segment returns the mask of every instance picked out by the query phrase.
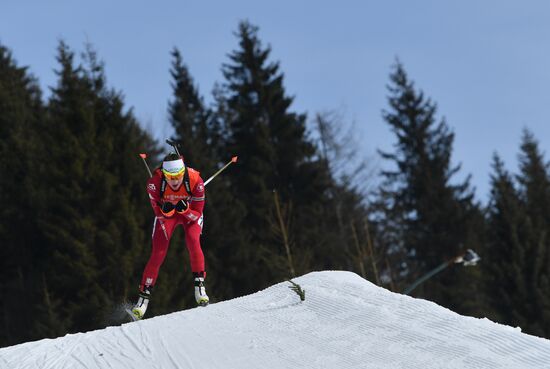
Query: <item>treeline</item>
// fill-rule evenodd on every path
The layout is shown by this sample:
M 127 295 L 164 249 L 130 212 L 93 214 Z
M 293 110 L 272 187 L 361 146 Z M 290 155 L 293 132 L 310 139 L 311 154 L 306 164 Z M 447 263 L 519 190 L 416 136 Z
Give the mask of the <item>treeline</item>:
M 313 118 L 315 130 L 308 129 L 306 114 L 293 111 L 279 63 L 270 60 L 270 48 L 261 43 L 256 26 L 241 21 L 236 34 L 239 43 L 222 66 L 224 79 L 213 91 L 212 103 L 206 104 L 177 48 L 172 51 L 171 84 L 173 92 L 168 109 L 174 140 L 180 143 L 187 163 L 207 177 L 236 154 L 240 162 L 208 185 L 202 242 L 207 264 L 209 294 L 214 302 L 252 293 L 288 278 L 315 270 L 340 269 L 354 271 L 375 283 L 398 293 L 443 263 L 473 248 L 483 259 L 477 267 L 450 266 L 412 291 L 414 296 L 430 299 L 457 312 L 522 327 L 525 332 L 550 338 L 550 315 L 549 279 L 550 179 L 548 166 L 534 136 L 526 130 L 521 141 L 519 174 L 508 173 L 496 153 L 494 157 L 491 199 L 486 207 L 477 202 L 468 179 L 460 183 L 453 177 L 460 169 L 451 162 L 454 134 L 445 121 L 437 117 L 436 104 L 415 87 L 398 61 L 392 68 L 388 87 L 388 106 L 382 114 L 396 138 L 393 152 L 380 152 L 394 170 L 383 171 L 380 187 L 366 194 L 357 181 L 361 173 L 346 173 L 342 149 L 350 149 L 348 140 L 339 138 L 340 122 L 329 114 L 318 114 Z M 153 215 L 144 189 L 147 173 L 137 153 L 148 152 L 151 165 L 157 165 L 167 148 L 145 131 L 125 103 L 121 92 L 108 86 L 103 64 L 90 46 L 79 57 L 63 42 L 57 49 L 57 82 L 46 101 L 30 70 L 18 65 L 8 48 L 0 44 L 0 259 L 3 281 L 0 302 L 0 346 L 99 328 L 112 324 L 111 312 L 124 301 L 134 301 L 142 271 L 149 254 Z M 153 316 L 194 306 L 191 275 L 181 229 L 175 235 L 154 292 L 148 313 Z

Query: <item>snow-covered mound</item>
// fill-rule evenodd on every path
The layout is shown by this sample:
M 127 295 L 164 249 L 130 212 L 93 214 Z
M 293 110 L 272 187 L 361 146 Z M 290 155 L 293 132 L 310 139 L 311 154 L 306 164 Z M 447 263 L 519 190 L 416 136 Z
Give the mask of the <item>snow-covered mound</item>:
M 53 369 L 74 368 L 130 369 L 211 368 L 235 369 L 252 368 L 272 369 L 291 368 L 348 368 L 399 369 L 507 368 L 511 369 L 550 368 L 550 341 L 521 333 L 519 329 L 497 324 L 485 319 L 465 317 L 427 301 L 389 292 L 349 272 L 314 272 L 294 280 L 307 291 L 304 303 L 289 287 L 290 283 L 281 283 L 255 294 L 212 305 L 91 332 L 38 341 L 0 349 L 0 368 L 49 368 Z

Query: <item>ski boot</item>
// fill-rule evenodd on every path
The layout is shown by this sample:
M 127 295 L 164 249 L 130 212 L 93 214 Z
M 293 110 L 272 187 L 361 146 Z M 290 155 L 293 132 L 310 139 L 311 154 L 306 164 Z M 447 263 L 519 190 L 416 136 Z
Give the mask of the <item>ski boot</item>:
M 194 282 L 195 298 L 198 305 L 203 306 L 207 306 L 209 302 L 209 298 L 206 293 L 204 283 L 205 272 L 200 272 L 198 273 L 193 273 L 194 278 Z
M 134 320 L 141 320 L 145 314 L 147 309 L 151 293 L 152 287 L 150 286 L 146 286 L 143 291 L 140 292 L 139 297 L 137 302 L 131 310 L 131 315 Z

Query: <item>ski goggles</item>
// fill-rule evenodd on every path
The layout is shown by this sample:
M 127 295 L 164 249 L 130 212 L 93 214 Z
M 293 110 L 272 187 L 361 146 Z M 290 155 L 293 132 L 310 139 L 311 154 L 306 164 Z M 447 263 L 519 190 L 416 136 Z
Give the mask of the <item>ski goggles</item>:
M 182 159 L 176 159 L 178 160 L 166 161 L 164 162 L 162 167 L 162 171 L 167 180 L 181 179 L 185 171 L 185 166 Z
M 185 170 L 185 166 L 178 171 L 176 172 L 170 172 L 164 169 L 162 169 L 162 171 L 164 175 L 167 180 L 177 180 L 182 178 L 184 174 Z

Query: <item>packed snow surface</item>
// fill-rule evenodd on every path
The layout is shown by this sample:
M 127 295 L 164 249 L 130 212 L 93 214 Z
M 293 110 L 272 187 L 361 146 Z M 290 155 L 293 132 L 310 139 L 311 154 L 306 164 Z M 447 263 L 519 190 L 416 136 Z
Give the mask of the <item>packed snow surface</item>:
M 75 334 L 55 339 L 47 339 L 0 349 L 0 368 L 47 368 L 120 369 L 221 368 L 226 369 L 261 368 L 265 369 L 300 368 L 447 369 L 484 368 L 535 369 L 550 368 L 550 341 L 522 333 L 520 329 L 497 324 L 488 320 L 462 316 L 430 302 L 390 292 L 378 287 L 350 272 L 316 272 L 294 279 L 306 292 L 306 299 L 302 303 L 286 281 L 254 294 L 224 302 L 92 332 Z

